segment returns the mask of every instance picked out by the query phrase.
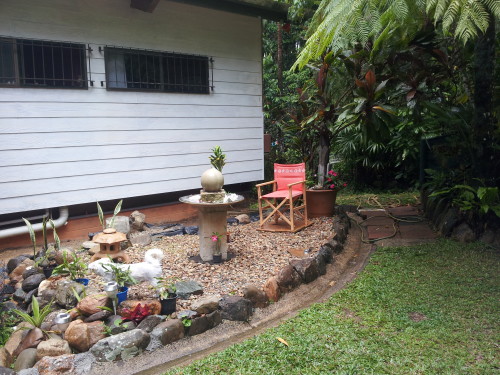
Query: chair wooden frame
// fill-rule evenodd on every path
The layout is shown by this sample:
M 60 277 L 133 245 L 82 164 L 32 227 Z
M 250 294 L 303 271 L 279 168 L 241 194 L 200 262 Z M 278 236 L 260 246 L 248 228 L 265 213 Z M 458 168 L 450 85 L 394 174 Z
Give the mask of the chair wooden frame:
M 260 221 L 258 230 L 277 232 L 296 232 L 312 224 L 307 217 L 307 208 L 305 180 L 294 182 L 286 185 L 287 189 L 277 190 L 278 183 L 277 179 L 256 185 L 257 189 Z M 262 195 L 262 187 L 269 185 L 273 185 L 273 193 Z M 289 214 L 288 218 L 281 209 L 286 207 Z M 273 210 L 264 217 L 264 210 L 271 209 Z M 298 185 L 302 185 L 300 195 L 297 188 L 293 189 Z M 274 217 L 274 224 L 270 224 L 270 220 Z M 276 196 L 276 192 L 283 192 Z M 275 195 L 271 197 L 266 197 L 266 195 Z M 300 204 L 299 198 L 302 198 L 302 203 Z

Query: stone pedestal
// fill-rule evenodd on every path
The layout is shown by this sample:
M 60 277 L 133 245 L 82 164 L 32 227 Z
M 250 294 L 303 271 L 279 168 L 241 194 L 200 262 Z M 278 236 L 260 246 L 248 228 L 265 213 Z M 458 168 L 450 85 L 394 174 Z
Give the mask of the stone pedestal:
M 211 237 L 216 233 L 220 234 L 220 249 L 223 261 L 227 259 L 227 213 L 228 205 L 222 205 L 218 206 L 198 206 L 199 212 L 199 227 L 200 249 L 200 256 L 203 261 L 213 261 L 213 252 L 216 248 L 216 242 L 212 241 Z

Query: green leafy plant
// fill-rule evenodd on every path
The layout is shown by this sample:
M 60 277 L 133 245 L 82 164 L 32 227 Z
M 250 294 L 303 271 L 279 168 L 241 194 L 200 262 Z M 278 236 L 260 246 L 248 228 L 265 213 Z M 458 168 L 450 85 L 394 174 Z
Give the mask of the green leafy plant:
M 164 299 L 171 298 L 176 293 L 177 289 L 175 285 L 175 282 L 179 279 L 175 277 L 159 277 L 155 279 L 157 280 L 157 284 L 156 288 L 159 294 L 160 298 L 160 299 Z
M 498 187 L 487 187 L 481 186 L 476 188 L 468 185 L 459 184 L 447 189 L 437 191 L 431 194 L 430 197 L 441 196 L 451 197 L 454 205 L 463 211 L 467 211 L 475 209 L 484 214 L 487 214 L 490 210 L 498 217 L 500 217 L 500 200 Z
M 113 280 L 116 281 L 119 287 L 129 286 L 137 284 L 139 282 L 134 278 L 132 277 L 130 268 L 123 268 L 119 267 L 112 262 L 106 264 L 102 264 L 102 267 L 113 274 Z
M 212 150 L 213 154 L 209 156 L 210 162 L 212 166 L 220 172 L 222 172 L 222 170 L 226 163 L 225 162 L 226 155 L 223 152 L 220 146 L 215 146 Z
M 113 334 L 113 328 L 119 328 L 123 323 L 123 319 L 117 319 L 113 321 L 113 325 L 112 327 L 108 326 L 105 324 L 103 324 L 104 333 L 108 336 L 112 336 Z M 109 309 L 110 311 L 114 311 L 108 308 L 107 308 L 105 309 Z M 101 308 L 103 307 L 98 307 Z
M 31 305 L 33 311 L 32 316 L 25 312 L 18 310 L 14 310 L 14 313 L 21 317 L 24 321 L 31 325 L 35 328 L 40 328 L 40 327 L 44 320 L 47 316 L 52 310 L 52 303 L 48 304 L 41 309 L 37 300 L 33 295 Z
M 57 266 L 54 270 L 52 274 L 55 275 L 69 275 L 72 280 L 85 277 L 88 268 L 87 265 L 82 258 L 75 254 L 72 262 L 68 262 L 67 253 L 63 251 L 62 255 L 63 259 L 63 263 Z
M 109 226 L 106 226 L 106 223 L 104 215 L 102 208 L 99 203 L 100 202 L 97 202 L 98 216 L 103 230 L 109 227 L 109 228 L 113 227 L 115 218 L 121 210 L 123 200 L 120 200 L 116 206 L 115 207 L 113 215 L 109 224 Z
M 184 327 L 188 328 L 189 327 L 192 325 L 192 320 L 190 318 L 184 317 L 186 318 L 182 318 L 182 320 L 181 320 Z

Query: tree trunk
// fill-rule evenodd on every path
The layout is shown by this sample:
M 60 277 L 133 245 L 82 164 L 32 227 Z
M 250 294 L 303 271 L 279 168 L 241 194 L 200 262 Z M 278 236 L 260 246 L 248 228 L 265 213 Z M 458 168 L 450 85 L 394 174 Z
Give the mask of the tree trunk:
M 473 140 L 476 151 L 474 164 L 476 170 L 481 178 L 496 177 L 492 175 L 498 172 L 491 169 L 491 163 L 493 156 L 494 121 L 493 106 L 492 102 L 495 61 L 495 19 L 490 15 L 490 22 L 485 34 L 480 36 L 476 42 L 474 54 L 474 97 Z
M 278 87 L 281 95 L 282 92 L 283 86 L 283 30 L 282 23 L 278 21 L 277 26 L 277 75 Z
M 319 140 L 319 144 L 318 173 L 318 184 L 322 186 L 324 185 L 325 178 L 329 161 L 330 151 L 331 140 L 328 133 L 320 133 Z

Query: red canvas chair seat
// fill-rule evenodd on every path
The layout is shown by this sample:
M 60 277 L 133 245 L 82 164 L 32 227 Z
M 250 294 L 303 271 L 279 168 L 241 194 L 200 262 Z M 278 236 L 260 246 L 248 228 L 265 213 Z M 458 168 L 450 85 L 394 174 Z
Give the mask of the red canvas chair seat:
M 311 224 L 307 219 L 307 207 L 305 193 L 305 163 L 299 164 L 274 164 L 274 180 L 257 185 L 260 221 L 258 230 L 277 231 L 286 231 L 295 232 Z M 261 188 L 267 185 L 273 185 L 273 192 L 266 194 L 262 194 Z M 270 212 L 263 212 L 269 208 Z M 274 218 L 274 223 L 271 222 L 271 218 Z M 283 213 L 285 207 L 287 212 Z

